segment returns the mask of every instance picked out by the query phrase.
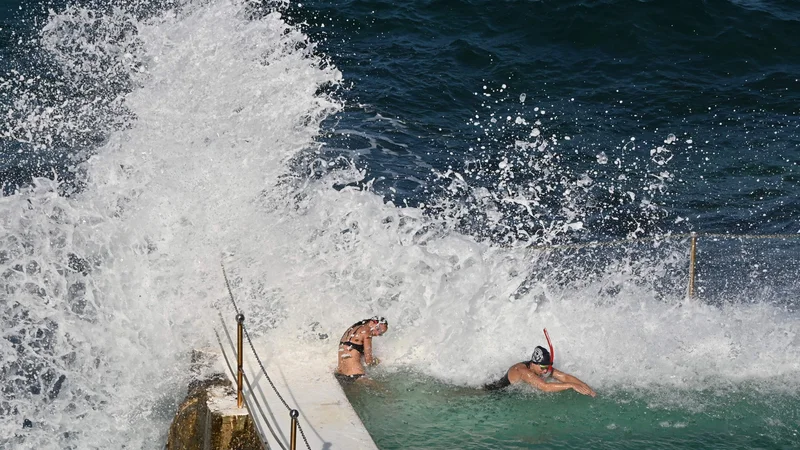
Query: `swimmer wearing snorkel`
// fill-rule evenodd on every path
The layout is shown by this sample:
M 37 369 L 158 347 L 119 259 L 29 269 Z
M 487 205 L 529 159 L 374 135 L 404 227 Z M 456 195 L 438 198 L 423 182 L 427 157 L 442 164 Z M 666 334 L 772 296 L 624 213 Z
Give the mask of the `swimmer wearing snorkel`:
M 510 385 L 523 382 L 545 392 L 558 392 L 570 389 L 585 395 L 595 397 L 596 393 L 584 382 L 573 376 L 558 370 L 553 367 L 554 354 L 553 347 L 546 329 L 544 331 L 550 351 L 539 345 L 535 348 L 530 360 L 513 365 L 501 379 L 493 383 L 484 385 L 484 390 L 497 390 L 502 389 Z M 547 382 L 551 378 L 555 379 L 555 382 Z

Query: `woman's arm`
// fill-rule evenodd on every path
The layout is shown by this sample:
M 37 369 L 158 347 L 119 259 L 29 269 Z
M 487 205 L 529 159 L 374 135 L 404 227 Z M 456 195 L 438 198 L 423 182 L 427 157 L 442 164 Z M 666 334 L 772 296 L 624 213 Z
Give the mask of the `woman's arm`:
M 363 341 L 365 362 L 367 365 L 371 365 L 375 364 L 375 358 L 373 357 L 372 346 L 372 336 L 367 333 Z

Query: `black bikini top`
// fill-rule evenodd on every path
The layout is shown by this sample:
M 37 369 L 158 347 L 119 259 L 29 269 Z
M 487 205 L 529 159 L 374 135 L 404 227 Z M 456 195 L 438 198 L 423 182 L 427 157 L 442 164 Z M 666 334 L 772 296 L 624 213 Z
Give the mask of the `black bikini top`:
M 364 355 L 364 344 L 357 344 L 352 342 L 348 339 L 347 341 L 340 341 L 340 345 L 346 345 Z M 371 319 L 366 319 L 358 322 L 354 324 L 346 330 L 343 337 L 347 335 L 349 331 L 355 329 L 368 323 Z

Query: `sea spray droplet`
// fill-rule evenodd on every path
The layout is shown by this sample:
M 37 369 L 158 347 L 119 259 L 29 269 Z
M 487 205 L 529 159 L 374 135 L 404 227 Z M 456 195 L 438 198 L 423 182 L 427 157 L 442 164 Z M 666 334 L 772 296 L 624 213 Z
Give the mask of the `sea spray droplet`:
M 677 138 L 676 137 L 674 134 L 669 134 L 667 138 L 664 142 L 666 144 L 671 144 L 675 142 Z
M 570 230 L 575 231 L 579 230 L 583 228 L 583 222 L 579 221 L 565 225 Z
M 521 103 L 524 103 L 526 99 L 526 95 L 527 94 L 524 93 L 520 94 L 519 99 Z
M 596 156 L 598 164 L 607 164 L 608 162 L 608 158 L 604 151 L 602 152 Z

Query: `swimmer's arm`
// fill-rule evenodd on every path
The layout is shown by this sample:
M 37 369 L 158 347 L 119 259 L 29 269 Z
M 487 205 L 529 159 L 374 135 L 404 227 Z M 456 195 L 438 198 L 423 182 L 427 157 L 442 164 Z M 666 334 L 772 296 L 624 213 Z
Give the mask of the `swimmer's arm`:
M 522 376 L 522 380 L 534 387 L 545 392 L 559 392 L 570 389 L 574 389 L 576 386 L 570 383 L 559 382 L 557 383 L 548 383 L 539 377 L 532 373 L 528 373 Z
M 363 339 L 365 363 L 368 365 L 374 365 L 376 362 L 376 358 L 373 357 L 372 346 L 372 337 L 368 335 Z
M 553 372 L 552 376 L 558 381 L 564 383 L 568 383 L 579 387 L 575 390 L 585 395 L 596 396 L 596 392 L 592 389 L 585 383 L 576 377 L 566 373 L 553 368 Z

